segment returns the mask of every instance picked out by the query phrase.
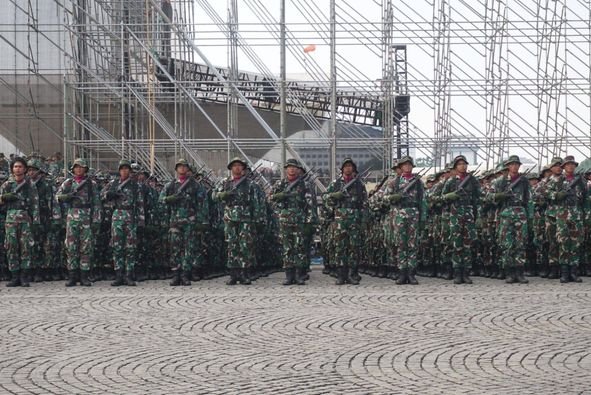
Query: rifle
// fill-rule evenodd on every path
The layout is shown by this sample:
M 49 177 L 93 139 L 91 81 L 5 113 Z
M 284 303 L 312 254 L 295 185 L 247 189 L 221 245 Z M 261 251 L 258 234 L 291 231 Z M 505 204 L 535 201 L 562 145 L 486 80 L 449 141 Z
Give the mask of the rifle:
M 248 174 L 244 175 L 228 192 L 231 194 L 233 194 L 237 189 L 246 179 L 249 179 L 254 176 L 251 175 L 262 165 L 260 164 L 248 172 Z
M 575 193 L 575 187 L 584 179 L 580 176 L 582 175 L 577 175 L 567 186 L 566 191 L 569 196 L 573 196 Z
M 466 184 L 473 176 L 479 169 L 481 167 L 482 163 L 480 163 L 476 169 L 468 174 L 457 187 L 456 190 L 456 192 L 461 192 L 465 193 L 467 192 L 463 189 Z
M 343 194 L 349 195 L 348 188 L 358 180 L 362 180 L 363 179 L 368 175 L 371 170 L 371 168 L 367 168 L 363 173 L 359 174 L 356 175 L 353 179 L 342 186 L 340 192 L 345 193 Z
M 311 168 L 308 170 L 303 174 L 298 177 L 294 182 L 287 186 L 283 193 L 287 194 L 298 184 L 302 181 L 303 181 L 307 180 L 310 176 L 310 175 L 313 170 L 313 168 Z
M 67 194 L 70 198 L 75 199 L 80 199 L 80 196 L 77 195 L 78 193 L 81 189 L 87 182 L 89 179 L 87 176 L 76 188 L 76 189 Z
M 523 180 L 526 175 L 530 173 L 533 169 L 533 167 L 531 167 L 531 168 L 521 175 L 514 181 L 510 184 L 509 184 L 505 190 L 506 193 L 510 193 L 513 194 L 513 188 Z
M 415 175 L 415 178 L 408 184 L 405 187 L 401 192 L 402 196 L 404 197 L 409 190 L 421 179 L 421 177 L 432 169 L 432 167 L 426 169 L 424 169 Z

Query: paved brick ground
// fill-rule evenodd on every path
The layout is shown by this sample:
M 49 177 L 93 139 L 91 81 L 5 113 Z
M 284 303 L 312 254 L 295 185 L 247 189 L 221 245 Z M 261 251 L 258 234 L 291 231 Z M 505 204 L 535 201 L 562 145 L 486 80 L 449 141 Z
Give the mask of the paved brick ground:
M 582 284 L 561 285 L 556 281 L 534 279 L 530 285 L 507 285 L 502 282 L 476 278 L 473 286 L 455 286 L 442 280 L 422 279 L 420 287 L 395 286 L 392 281 L 365 277 L 360 286 L 334 287 L 332 279 L 314 270 L 309 286 L 280 287 L 281 273 L 260 280 L 251 286 L 226 287 L 221 279 L 197 283 L 189 288 L 171 288 L 163 281 L 143 283 L 135 288 L 111 288 L 106 281 L 89 288 L 66 289 L 62 283 L 33 284 L 31 289 L 0 289 L 0 393 L 233 394 L 384 393 L 457 394 L 591 394 L 591 279 Z

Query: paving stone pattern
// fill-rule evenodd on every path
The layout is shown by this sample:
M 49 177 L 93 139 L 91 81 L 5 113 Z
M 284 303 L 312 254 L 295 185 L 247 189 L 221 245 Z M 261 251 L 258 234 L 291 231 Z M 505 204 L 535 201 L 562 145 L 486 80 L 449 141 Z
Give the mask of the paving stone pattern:
M 314 269 L 309 286 L 281 287 L 282 273 L 258 280 L 253 286 L 225 287 L 223 278 L 173 288 L 163 281 L 143 282 L 137 287 L 111 288 L 107 282 L 96 283 L 90 288 L 65 288 L 62 283 L 32 284 L 32 288 L 0 289 L 0 393 L 119 394 L 369 394 L 482 394 L 591 394 L 591 279 L 585 278 L 585 283 L 560 285 L 557 281 L 535 279 L 528 285 L 508 285 L 501 281 L 476 278 L 473 286 L 456 286 L 443 280 L 420 278 L 421 286 L 397 286 L 389 280 L 364 277 L 360 286 L 333 286 L 334 280 Z

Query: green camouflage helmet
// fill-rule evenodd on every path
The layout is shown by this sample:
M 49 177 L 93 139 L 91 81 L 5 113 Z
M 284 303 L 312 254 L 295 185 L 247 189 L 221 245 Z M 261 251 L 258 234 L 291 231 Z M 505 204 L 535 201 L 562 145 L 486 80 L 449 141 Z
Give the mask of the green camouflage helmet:
M 298 160 L 294 159 L 288 159 L 285 164 L 284 167 L 285 168 L 290 167 L 290 166 L 298 168 L 302 170 L 306 170 L 304 168 Z
M 560 157 L 553 157 L 548 167 L 551 168 L 555 166 L 561 166 L 563 162 L 563 159 Z
M 240 163 L 244 166 L 245 170 L 248 166 L 247 162 L 242 159 L 243 158 L 237 157 L 235 157 L 231 159 L 227 166 L 228 170 L 230 170 L 231 169 L 233 164 L 236 163 Z
M 179 158 L 176 162 L 175 165 L 175 169 L 176 171 L 177 167 L 183 165 L 188 167 L 189 165 L 187 161 L 183 158 Z
M 521 165 L 522 163 L 520 160 L 519 156 L 515 155 L 511 155 L 504 163 L 505 166 L 507 166 L 512 163 L 517 163 Z
M 119 170 L 123 167 L 129 167 L 127 168 L 132 169 L 132 165 L 130 161 L 125 159 L 123 159 L 119 161 L 118 170 Z
M 42 170 L 43 166 L 40 160 L 36 158 L 31 158 L 33 159 L 29 159 L 27 163 L 27 167 L 32 168 L 39 170 Z
M 464 155 L 458 155 L 453 159 L 452 168 L 455 168 L 458 163 L 458 162 L 463 161 L 467 164 L 465 165 L 469 165 L 469 163 Z
M 344 167 L 346 164 L 350 164 L 354 167 L 355 171 L 357 170 L 357 166 L 355 162 L 354 162 L 352 158 L 348 157 L 346 158 L 345 158 L 341 165 L 340 170 L 342 171 Z
M 89 168 L 87 161 L 85 159 L 81 158 L 76 158 L 78 159 L 75 159 L 71 167 L 70 168 L 71 172 L 77 166 L 84 168 L 87 172 Z
M 580 165 L 578 164 L 580 163 L 576 162 L 574 156 L 570 155 L 565 157 L 561 165 L 561 167 L 563 167 L 567 164 L 570 163 L 574 163 L 576 167 L 577 166 Z
M 133 172 L 135 173 L 139 173 L 141 170 L 142 169 L 140 164 L 133 162 L 135 163 L 131 163 L 130 167 Z
M 401 158 L 397 161 L 397 163 L 399 167 L 403 164 L 406 163 L 410 163 L 414 168 L 414 161 L 412 157 L 410 156 L 405 156 Z

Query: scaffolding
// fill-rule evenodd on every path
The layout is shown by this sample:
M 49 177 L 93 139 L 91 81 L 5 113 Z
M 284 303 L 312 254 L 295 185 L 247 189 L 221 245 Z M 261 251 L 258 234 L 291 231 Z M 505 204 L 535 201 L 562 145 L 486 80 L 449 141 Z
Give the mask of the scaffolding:
M 568 153 L 586 156 L 590 154 L 591 95 L 591 1 L 540 0 L 435 0 L 373 0 L 365 3 L 362 11 L 353 0 L 308 2 L 303 0 L 281 0 L 289 12 L 283 20 L 277 2 L 263 0 L 59 0 L 9 0 L 9 10 L 0 20 L 0 43 L 12 55 L 1 63 L 0 84 L 7 88 L 0 117 L 0 129 L 23 151 L 40 148 L 45 133 L 61 143 L 66 157 L 86 155 L 97 168 L 106 167 L 123 156 L 139 161 L 163 178 L 170 177 L 171 162 L 181 155 L 199 167 L 220 169 L 229 156 L 242 155 L 253 164 L 276 146 L 285 146 L 288 156 L 300 158 L 300 149 L 310 144 L 332 150 L 330 171 L 334 171 L 338 154 L 361 146 L 387 170 L 395 158 L 409 154 L 432 159 L 436 167 L 441 167 L 462 147 L 477 146 L 479 159 L 489 168 L 513 151 L 525 155 L 543 165 L 553 156 Z M 287 115 L 278 122 L 280 112 L 300 120 L 316 137 L 303 140 L 286 137 Z M 281 46 L 285 54 L 282 67 L 303 70 L 303 77 L 286 80 L 278 73 Z M 50 73 L 45 66 L 44 46 L 59 54 Z M 63 112 L 49 111 L 41 85 Z M 213 51 L 225 47 L 226 62 L 211 61 Z M 349 137 L 343 140 L 336 134 L 336 124 L 347 125 Z M 303 51 L 310 43 L 324 50 L 322 57 Z M 367 132 L 367 126 L 383 130 L 380 138 Z M 333 128 L 322 127 L 323 122 L 334 122 Z M 52 73 L 61 79 L 46 77 Z

